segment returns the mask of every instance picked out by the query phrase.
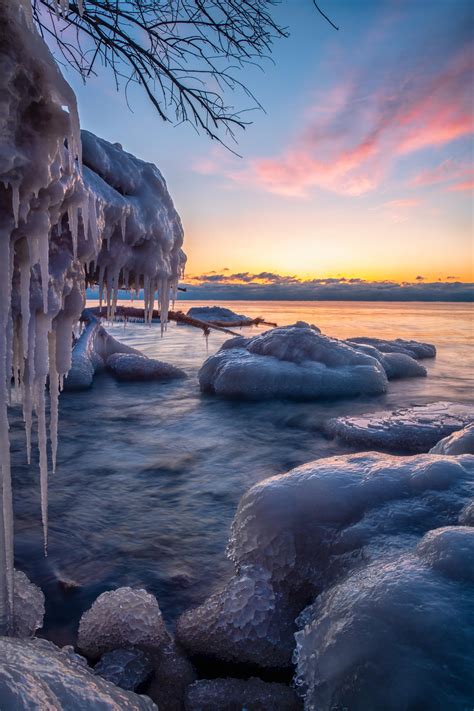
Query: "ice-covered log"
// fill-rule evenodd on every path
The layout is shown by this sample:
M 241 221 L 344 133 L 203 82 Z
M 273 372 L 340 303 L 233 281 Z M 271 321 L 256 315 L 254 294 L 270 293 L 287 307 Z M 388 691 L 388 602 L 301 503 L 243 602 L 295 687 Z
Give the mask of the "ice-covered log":
M 331 436 L 336 436 L 350 443 L 364 448 L 400 452 L 426 452 L 442 438 L 452 434 L 474 421 L 474 407 L 466 404 L 445 402 L 441 401 L 427 405 L 401 409 L 390 412 L 379 412 L 353 417 L 342 417 L 329 420 L 324 426 L 324 430 Z
M 440 440 L 430 451 L 430 453 L 439 454 L 455 455 L 464 454 L 470 454 L 474 455 L 474 423 L 473 423 Z
M 217 353 L 206 360 L 199 373 L 201 391 L 225 396 L 258 399 L 277 397 L 308 399 L 347 397 L 363 394 L 370 395 L 384 393 L 388 387 L 385 371 L 379 361 L 341 341 L 320 334 L 317 329 L 303 322 L 291 326 L 272 329 L 259 336 L 248 339 L 235 338 L 225 344 Z
M 434 528 L 455 525 L 474 492 L 474 456 L 451 457 L 427 454 L 410 457 L 396 457 L 373 452 L 318 460 L 255 485 L 242 498 L 232 525 L 228 554 L 234 563 L 235 573 L 227 584 L 196 609 L 185 612 L 177 622 L 178 639 L 191 653 L 217 657 L 222 660 L 268 666 L 285 666 L 289 664 L 294 643 L 292 633 L 295 618 L 310 598 L 329 588 L 339 579 L 376 560 L 384 560 L 404 550 L 411 550 L 423 534 Z
M 49 382 L 50 405 L 51 463 L 54 471 L 57 437 L 58 393 L 71 365 L 72 331 L 79 318 L 85 302 L 86 275 L 89 282 L 97 281 L 107 300 L 108 312 L 112 316 L 120 285 L 132 284 L 144 290 L 148 318 L 158 294 L 164 327 L 170 294 L 175 291 L 186 258 L 182 251 L 183 229 L 158 168 L 91 134 L 80 135 L 75 94 L 63 78 L 49 50 L 33 24 L 30 1 L 0 3 L 0 425 L 0 453 L 2 504 L 0 508 L 0 568 L 6 572 L 0 583 L 0 631 L 13 630 L 13 538 L 7 406 L 12 373 L 21 392 L 29 461 L 33 412 L 37 415 L 42 516 L 46 548 L 48 456 L 45 385 Z
M 254 677 L 249 679 L 224 678 L 196 681 L 188 687 L 185 706 L 186 711 L 239 711 L 243 709 L 250 709 L 254 711 L 297 711 L 302 708 L 302 704 L 294 690 L 284 684 L 275 682 L 266 682 Z
M 165 646 L 169 639 L 157 600 L 154 596 L 142 589 L 135 589 L 124 587 L 102 593 L 94 602 L 91 608 L 83 614 L 80 622 L 78 636 L 78 649 L 88 657 L 94 659 L 109 651 L 120 648 L 126 648 L 131 646 L 146 650 L 158 650 Z
M 472 664 L 472 650 L 474 643 L 474 597 L 468 579 L 474 575 L 474 528 L 453 527 L 433 531 L 427 534 L 415 551 L 364 567 L 321 595 L 301 617 L 303 628 L 297 635 L 297 682 L 305 696 L 305 710 L 310 711 L 328 711 L 335 708 L 349 708 L 353 711 L 382 708 L 391 711 L 414 708 L 462 710 L 471 707 L 474 690 L 474 672 Z
M 157 707 L 148 697 L 125 691 L 96 675 L 79 656 L 66 650 L 62 650 L 46 640 L 24 640 L 2 637 L 0 641 L 0 708 L 18 711 L 28 711 L 39 708 L 57 711 L 70 711 L 74 709 L 96 709 L 128 711 L 156 711 Z
M 432 358 L 436 356 L 436 349 L 434 345 L 413 340 L 399 339 L 389 340 L 367 337 L 354 337 L 346 340 L 354 343 L 372 346 L 384 353 L 397 353 L 404 354 L 416 359 L 421 359 Z

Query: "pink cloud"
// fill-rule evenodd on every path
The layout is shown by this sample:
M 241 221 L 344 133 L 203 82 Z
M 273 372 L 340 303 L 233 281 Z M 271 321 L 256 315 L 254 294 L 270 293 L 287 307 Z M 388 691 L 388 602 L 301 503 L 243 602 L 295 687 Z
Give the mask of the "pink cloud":
M 384 203 L 383 207 L 399 209 L 402 208 L 409 208 L 417 206 L 421 203 L 419 199 L 409 198 L 411 199 L 397 199 Z
M 448 189 L 450 191 L 474 191 L 474 179 L 469 180 L 449 186 Z

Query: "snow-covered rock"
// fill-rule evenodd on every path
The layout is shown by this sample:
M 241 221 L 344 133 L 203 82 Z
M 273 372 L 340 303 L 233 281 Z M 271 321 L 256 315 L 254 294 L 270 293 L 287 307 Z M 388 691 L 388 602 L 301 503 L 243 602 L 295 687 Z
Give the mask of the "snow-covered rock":
M 132 691 L 136 689 L 151 676 L 153 669 L 151 658 L 147 653 L 135 648 L 131 647 L 130 648 L 118 649 L 105 653 L 94 668 L 94 673 L 121 688 Z
M 107 358 L 106 365 L 108 370 L 120 381 L 148 381 L 178 379 L 187 377 L 185 372 L 181 369 L 160 360 L 152 359 L 142 355 L 130 354 L 119 354 L 117 353 Z
M 252 318 L 244 315 L 235 313 L 230 309 L 224 307 L 214 306 L 201 306 L 199 307 L 191 307 L 187 312 L 187 316 L 217 325 L 238 324 L 247 322 L 248 323 L 252 323 Z
M 235 338 L 225 344 L 217 353 L 206 360 L 199 373 L 201 391 L 221 395 L 254 399 L 281 397 L 308 399 L 347 397 L 363 394 L 378 394 L 386 391 L 387 379 L 384 369 L 376 359 L 358 351 L 344 342 L 324 336 L 306 323 L 301 322 L 293 326 L 272 329 L 259 336 L 248 339 Z
M 294 690 L 282 683 L 266 682 L 254 677 L 247 679 L 226 678 L 196 681 L 188 687 L 185 704 L 186 711 L 240 711 L 245 708 L 254 711 L 296 711 L 302 708 L 302 704 Z
M 235 573 L 229 582 L 200 606 L 183 614 L 177 624 L 178 639 L 190 653 L 211 656 L 228 661 L 251 663 L 265 667 L 286 666 L 290 663 L 295 619 L 311 597 L 328 588 L 337 580 L 374 561 L 413 548 L 422 535 L 431 529 L 457 524 L 459 515 L 474 492 L 474 456 L 447 457 L 427 454 L 411 457 L 398 457 L 370 452 L 321 459 L 255 485 L 242 498 L 232 525 L 228 554 L 234 563 Z
M 380 352 L 387 353 L 399 353 L 404 354 L 416 359 L 432 358 L 436 356 L 436 349 L 434 345 L 418 341 L 401 339 L 388 340 L 366 337 L 348 338 L 348 342 L 367 345 L 377 348 Z
M 473 423 L 440 440 L 430 451 L 431 453 L 438 454 L 456 455 L 463 454 L 474 454 L 474 423 Z
M 56 711 L 71 711 L 72 709 L 114 711 L 151 711 L 157 708 L 149 698 L 125 691 L 97 676 L 75 655 L 62 650 L 46 640 L 23 640 L 12 638 L 0 637 L 0 708 L 18 711 L 31 711 L 31 709 L 50 709 Z
M 467 566 L 473 574 L 473 529 L 456 527 L 428 533 L 414 552 L 377 561 L 363 568 L 320 595 L 301 616 L 302 630 L 296 637 L 297 682 L 305 696 L 305 710 L 310 711 L 328 711 L 335 708 L 349 708 L 353 711 L 382 708 L 391 711 L 416 708 L 461 710 L 471 708 L 474 691 L 474 672 L 472 664 L 472 650 L 474 643 L 474 597 L 464 575 Z
M 14 626 L 13 631 L 15 636 L 21 638 L 33 636 L 37 630 L 42 627 L 45 610 L 45 600 L 44 595 L 41 589 L 29 580 L 25 573 L 19 570 L 14 570 Z
M 94 659 L 105 653 L 118 648 L 135 647 L 146 650 L 159 650 L 170 640 L 156 598 L 144 590 L 124 587 L 102 593 L 94 602 L 91 608 L 82 615 L 79 628 L 77 645 L 80 651 L 88 657 Z
M 474 407 L 459 403 L 438 402 L 427 405 L 401 409 L 390 412 L 377 412 L 355 417 L 342 417 L 329 420 L 323 427 L 327 434 L 339 437 L 351 444 L 369 449 L 378 449 L 402 452 L 426 452 L 443 438 L 463 428 L 474 420 Z

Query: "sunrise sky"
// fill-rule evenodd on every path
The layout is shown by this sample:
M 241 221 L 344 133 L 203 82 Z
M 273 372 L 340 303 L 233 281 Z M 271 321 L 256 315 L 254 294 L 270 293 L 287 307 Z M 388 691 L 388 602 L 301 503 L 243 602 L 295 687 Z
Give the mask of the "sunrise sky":
M 264 72 L 249 68 L 241 76 L 267 110 L 248 115 L 254 123 L 238 136 L 241 159 L 187 126 L 164 125 L 143 95 L 133 89 L 129 97 L 134 114 L 105 74 L 83 86 L 71 71 L 66 74 L 78 95 L 82 126 L 109 140 L 122 142 L 124 149 L 159 165 L 184 223 L 189 277 L 215 274 L 215 279 L 235 274 L 274 274 L 299 279 L 349 279 L 410 281 L 472 281 L 473 181 L 473 46 L 474 4 L 469 0 L 321 0 L 322 7 L 340 29 L 337 33 L 314 9 L 310 0 L 286 0 L 274 11 L 277 19 L 291 30 L 291 38 L 275 42 L 274 63 L 264 62 Z

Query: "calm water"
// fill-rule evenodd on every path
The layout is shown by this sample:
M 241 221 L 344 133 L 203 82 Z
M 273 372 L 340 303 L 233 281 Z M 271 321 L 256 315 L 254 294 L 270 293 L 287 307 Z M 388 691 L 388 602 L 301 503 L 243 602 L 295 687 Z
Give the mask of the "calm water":
M 229 572 L 225 551 L 229 526 L 241 494 L 257 481 L 319 457 L 350 451 L 318 434 L 318 424 L 327 417 L 429 403 L 440 399 L 472 401 L 473 358 L 472 354 L 473 308 L 464 304 L 393 304 L 282 302 L 226 302 L 221 305 L 251 316 L 262 316 L 281 325 L 303 320 L 316 324 L 328 335 L 344 338 L 352 336 L 401 337 L 433 342 L 439 350 L 435 361 L 424 361 L 429 377 L 391 383 L 388 394 L 364 400 L 341 400 L 334 403 L 248 403 L 228 402 L 200 394 L 196 375 L 204 359 L 218 349 L 227 336 L 214 332 L 207 341 L 197 329 L 171 324 L 164 339 L 160 339 L 158 326 L 113 324 L 107 330 L 124 342 L 185 369 L 190 378 L 166 384 L 119 384 L 105 374 L 98 376 L 90 392 L 62 394 L 60 401 L 60 436 L 57 473 L 50 477 L 50 540 L 47 560 L 42 551 L 37 463 L 28 468 L 24 453 L 24 436 L 18 407 L 11 412 L 16 524 L 16 564 L 44 589 L 47 599 L 45 635 L 61 643 L 72 642 L 80 615 L 102 591 L 123 585 L 142 586 L 155 593 L 170 625 L 181 611 L 202 601 Z M 182 302 L 180 306 L 184 311 L 199 302 Z M 264 329 L 245 328 L 242 333 L 255 334 Z M 58 579 L 74 584 L 70 587 L 58 585 Z

